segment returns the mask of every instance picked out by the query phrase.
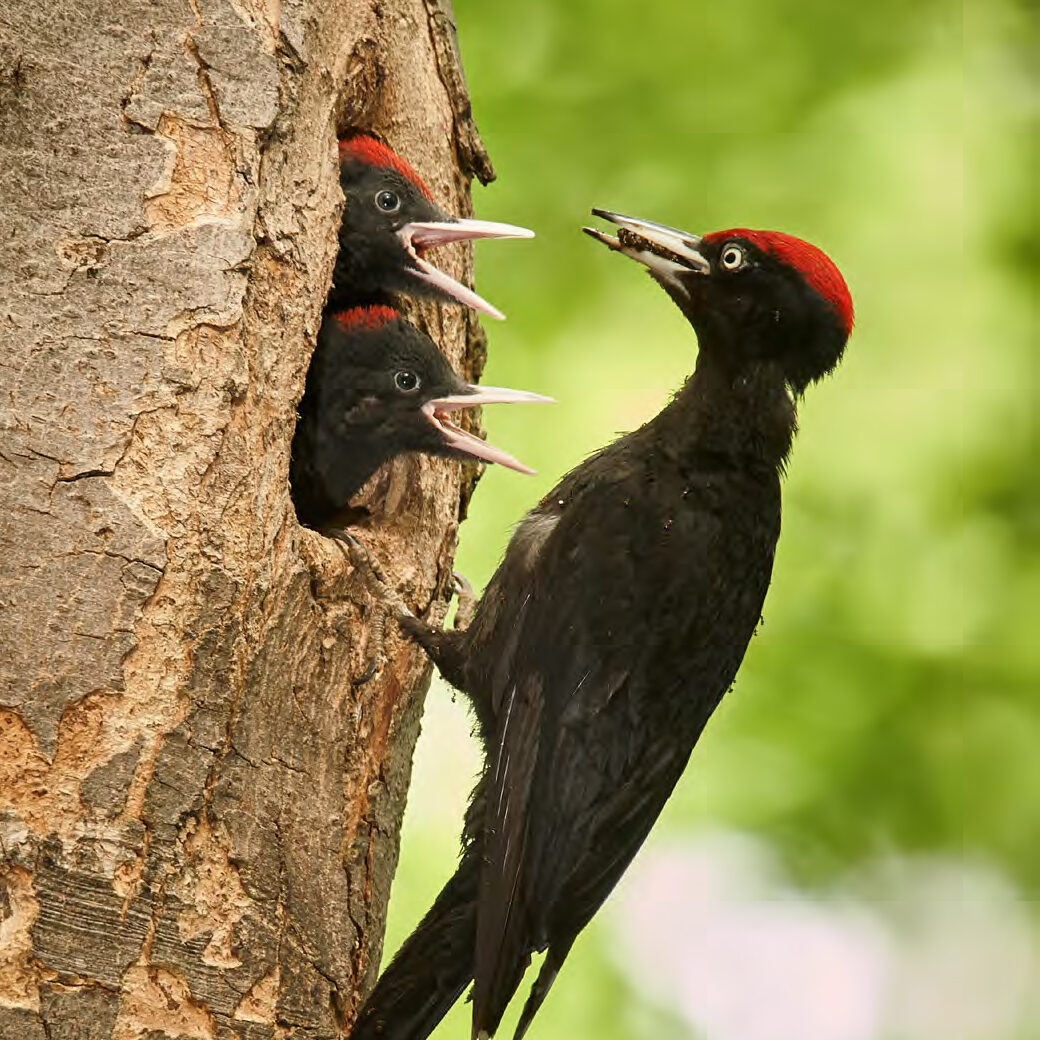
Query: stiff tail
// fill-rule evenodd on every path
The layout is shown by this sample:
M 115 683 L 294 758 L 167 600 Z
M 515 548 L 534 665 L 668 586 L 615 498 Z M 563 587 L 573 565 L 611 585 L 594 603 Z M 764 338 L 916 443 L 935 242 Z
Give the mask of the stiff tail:
M 554 946 L 550 946 L 538 976 L 530 992 L 517 1025 L 513 1040 L 523 1040 L 537 1012 L 540 1008 L 557 976 L 573 940 L 569 939 L 564 942 L 559 942 Z
M 382 974 L 355 1021 L 350 1040 L 425 1040 L 462 993 L 473 976 L 478 858 L 471 848 L 465 854 L 456 872 L 444 887 L 431 908 Z

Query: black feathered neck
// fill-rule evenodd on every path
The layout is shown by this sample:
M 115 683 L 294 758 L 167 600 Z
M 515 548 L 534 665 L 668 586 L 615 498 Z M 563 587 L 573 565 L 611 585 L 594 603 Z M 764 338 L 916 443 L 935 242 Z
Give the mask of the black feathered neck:
M 737 367 L 726 366 L 714 355 L 701 351 L 694 371 L 666 408 L 646 426 L 647 431 L 658 443 L 661 450 L 682 460 L 712 455 L 743 468 L 783 470 L 797 429 L 796 405 L 779 366 L 770 362 L 747 364 Z

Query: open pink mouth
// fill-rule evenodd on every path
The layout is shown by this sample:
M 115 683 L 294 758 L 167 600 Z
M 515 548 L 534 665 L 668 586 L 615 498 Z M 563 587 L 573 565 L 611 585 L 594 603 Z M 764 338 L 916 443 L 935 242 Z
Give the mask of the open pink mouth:
M 423 258 L 427 250 L 452 242 L 496 238 L 532 238 L 535 234 L 527 229 L 511 225 L 477 220 L 461 219 L 457 221 L 431 222 L 415 221 L 404 226 L 397 232 L 414 265 L 409 270 L 416 277 L 442 291 L 462 304 L 500 320 L 505 320 L 503 314 L 471 289 L 432 265 Z
M 469 386 L 471 392 L 428 401 L 423 406 L 422 410 L 427 420 L 437 429 L 447 447 L 485 461 L 498 464 L 525 474 L 534 474 L 535 471 L 501 449 L 464 430 L 450 419 L 450 413 L 456 410 L 494 403 L 554 403 L 552 398 L 530 392 L 506 388 Z

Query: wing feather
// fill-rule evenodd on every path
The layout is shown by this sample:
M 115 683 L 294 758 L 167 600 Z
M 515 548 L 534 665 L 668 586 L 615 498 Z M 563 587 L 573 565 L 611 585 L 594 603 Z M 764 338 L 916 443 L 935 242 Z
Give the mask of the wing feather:
M 537 567 L 507 557 L 485 595 L 493 614 L 489 700 L 495 705 L 497 744 L 488 750 L 489 779 L 478 902 L 474 998 L 474 1033 L 493 1034 L 535 950 L 549 948 L 551 967 L 524 1017 L 525 1029 L 576 936 L 599 907 L 642 844 L 682 772 L 702 727 L 732 680 L 758 616 L 769 577 L 742 583 L 742 569 L 758 558 L 741 532 L 723 528 L 718 512 L 686 501 L 670 515 L 633 487 L 623 467 L 615 467 L 614 489 L 586 466 L 581 473 L 596 499 L 583 504 L 580 482 L 564 483 L 545 500 L 560 507 L 558 519 L 537 547 Z M 588 551 L 583 521 L 595 520 L 596 552 Z M 512 616 L 507 590 L 526 588 Z M 655 539 L 671 541 L 667 552 L 655 552 Z M 655 627 L 652 619 L 667 613 L 667 623 Z M 635 543 L 648 550 L 641 557 L 632 549 Z

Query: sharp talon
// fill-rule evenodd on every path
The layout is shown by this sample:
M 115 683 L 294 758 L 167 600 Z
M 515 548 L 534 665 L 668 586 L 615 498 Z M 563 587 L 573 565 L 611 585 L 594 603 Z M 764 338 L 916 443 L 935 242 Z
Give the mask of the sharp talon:
M 324 534 L 336 541 L 341 551 L 349 562 L 357 569 L 366 571 L 379 583 L 384 586 L 388 585 L 380 567 L 372 558 L 365 546 L 356 538 L 344 530 L 337 528 L 328 528 Z
M 326 536 L 348 547 L 348 549 L 355 549 L 363 552 L 364 548 L 360 542 L 352 535 L 340 528 L 327 528 L 322 533 Z
M 364 672 L 358 677 L 352 680 L 351 686 L 356 689 L 366 684 L 374 678 L 380 669 L 380 663 L 378 659 L 373 657 L 369 662 Z
M 463 631 L 469 626 L 476 609 L 477 599 L 472 586 L 466 578 L 458 572 L 453 572 L 453 585 L 458 601 L 454 622 L 454 628 L 458 631 Z

